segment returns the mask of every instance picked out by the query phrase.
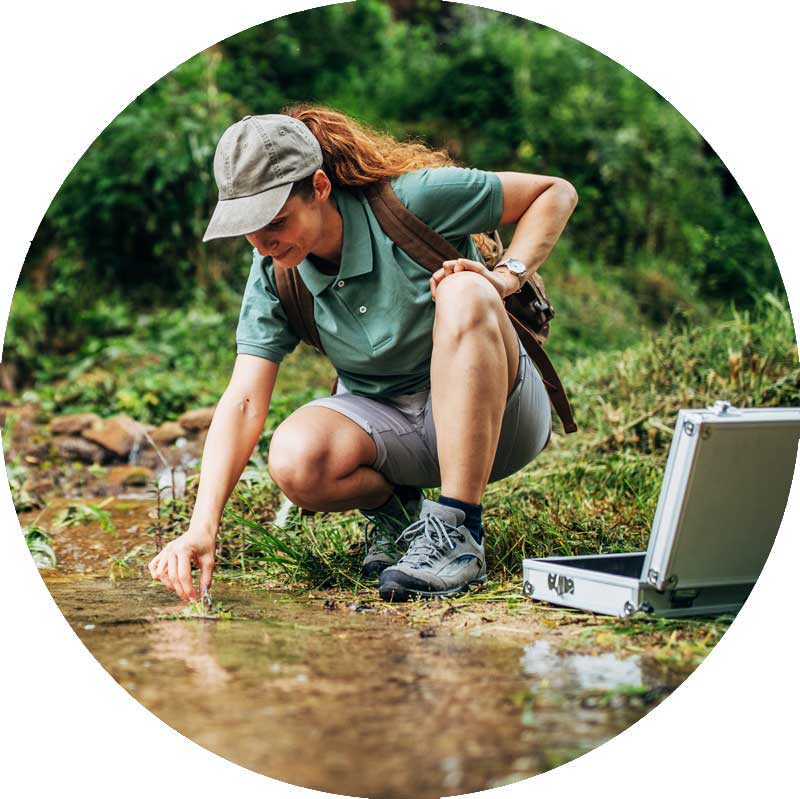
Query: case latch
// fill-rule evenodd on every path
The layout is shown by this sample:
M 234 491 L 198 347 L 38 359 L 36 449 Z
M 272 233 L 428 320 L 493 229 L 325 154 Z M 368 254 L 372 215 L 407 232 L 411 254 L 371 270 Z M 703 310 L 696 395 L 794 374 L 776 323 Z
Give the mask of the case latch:
M 738 415 L 738 409 L 726 400 L 716 400 L 712 406 L 709 406 L 708 410 L 718 416 L 723 416 Z

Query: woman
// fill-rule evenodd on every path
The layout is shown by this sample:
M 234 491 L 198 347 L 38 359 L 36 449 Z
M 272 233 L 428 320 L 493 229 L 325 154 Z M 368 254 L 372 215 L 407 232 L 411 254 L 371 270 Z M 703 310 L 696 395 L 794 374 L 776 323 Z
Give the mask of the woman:
M 479 503 L 488 482 L 505 477 L 529 463 L 548 442 L 551 422 L 548 396 L 505 312 L 502 301 L 548 258 L 578 200 L 572 185 L 559 178 L 455 168 L 446 153 L 380 135 L 329 109 L 303 104 L 279 114 L 244 118 L 222 134 L 213 163 L 220 197 L 204 239 L 243 235 L 255 250 L 237 331 L 237 355 L 232 378 L 218 405 L 206 441 L 196 503 L 188 531 L 165 547 L 150 563 L 151 575 L 184 599 L 195 598 L 190 566 L 199 566 L 201 594 L 211 585 L 219 517 L 262 432 L 280 362 L 299 343 L 276 292 L 275 268 L 296 269 L 314 298 L 314 316 L 323 346 L 340 376 L 336 395 L 301 406 L 274 431 L 269 454 L 269 472 L 291 501 L 310 510 L 337 511 L 358 508 L 368 518 L 372 544 L 363 563 L 364 577 L 378 577 L 380 595 L 387 600 L 453 595 L 487 579 Z M 443 263 L 433 275 L 396 246 L 377 223 L 361 188 L 388 178 L 400 202 L 457 248 L 463 257 Z M 517 228 L 501 263 L 491 272 L 483 265 L 471 234 L 515 223 Z M 423 500 L 420 488 L 439 485 L 438 501 Z

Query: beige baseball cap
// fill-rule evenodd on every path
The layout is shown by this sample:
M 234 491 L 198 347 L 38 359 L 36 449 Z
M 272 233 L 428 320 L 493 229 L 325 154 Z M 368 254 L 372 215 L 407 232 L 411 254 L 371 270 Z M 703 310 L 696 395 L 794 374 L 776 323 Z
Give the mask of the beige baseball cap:
M 218 201 L 202 241 L 225 237 L 238 236 L 253 232 L 268 224 L 280 210 L 288 199 L 293 183 L 311 175 L 322 166 L 323 158 L 319 143 L 305 124 L 291 117 L 277 114 L 247 116 L 230 126 L 223 134 L 218 144 L 214 159 L 214 173 L 219 192 Z

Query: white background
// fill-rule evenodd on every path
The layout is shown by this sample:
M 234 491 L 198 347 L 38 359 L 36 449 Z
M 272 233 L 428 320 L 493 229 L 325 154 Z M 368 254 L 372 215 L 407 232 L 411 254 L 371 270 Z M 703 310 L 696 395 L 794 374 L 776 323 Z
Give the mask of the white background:
M 0 325 L 4 326 L 13 288 L 36 226 L 69 170 L 104 127 L 142 90 L 196 51 L 265 19 L 315 4 L 308 2 L 177 2 L 31 2 L 6 6 L 3 15 L 3 120 L 0 127 L 3 178 Z M 317 794 L 270 781 L 216 757 L 169 729 L 117 686 L 74 636 L 41 582 L 23 545 L 6 482 L 2 482 L 2 581 L 0 789 L 8 793 L 135 797 L 177 795 L 300 796 Z M 591 45 L 628 67 L 671 101 L 706 137 L 735 175 L 761 220 L 778 260 L 795 311 L 798 299 L 797 187 L 800 183 L 796 89 L 798 58 L 790 3 L 709 3 L 561 2 L 485 3 L 548 24 Z M 484 796 L 570 795 L 587 788 L 595 798 L 644 793 L 651 797 L 712 794 L 735 796 L 782 794 L 793 781 L 798 703 L 794 651 L 800 481 L 795 481 L 787 516 L 761 581 L 729 632 L 699 670 L 663 705 L 605 746 L 556 771 Z

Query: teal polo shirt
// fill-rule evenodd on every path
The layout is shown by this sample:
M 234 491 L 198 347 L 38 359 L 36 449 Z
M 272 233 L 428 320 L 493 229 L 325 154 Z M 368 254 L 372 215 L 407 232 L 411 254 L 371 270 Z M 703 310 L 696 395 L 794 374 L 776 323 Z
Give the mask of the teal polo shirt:
M 429 283 L 431 273 L 400 250 L 381 228 L 361 192 L 334 188 L 332 197 L 343 219 L 343 239 L 339 273 L 335 276 L 322 274 L 307 258 L 298 265 L 300 276 L 314 298 L 315 319 L 324 348 L 344 386 L 355 395 L 382 397 L 417 392 L 429 386 L 434 310 Z M 502 186 L 496 173 L 453 167 L 413 170 L 390 181 L 396 193 L 406 207 L 455 246 L 466 259 L 481 259 L 470 234 L 496 229 L 502 213 Z M 299 344 L 279 301 L 271 258 L 255 253 L 243 299 L 237 333 L 237 353 L 262 357 L 278 363 Z

